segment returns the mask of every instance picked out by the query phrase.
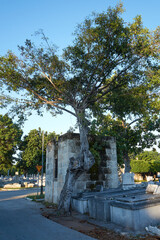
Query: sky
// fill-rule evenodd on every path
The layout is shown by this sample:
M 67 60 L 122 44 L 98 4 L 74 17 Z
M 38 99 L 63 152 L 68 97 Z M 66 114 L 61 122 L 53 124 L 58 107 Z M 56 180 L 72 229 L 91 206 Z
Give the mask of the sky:
M 82 23 L 85 18 L 93 12 L 100 13 L 106 11 L 109 6 L 114 6 L 120 1 L 114 0 L 79 0 L 81 1 L 73 0 L 0 0 L 0 55 L 5 55 L 8 50 L 12 50 L 15 54 L 18 54 L 18 45 L 23 45 L 26 39 L 36 39 L 32 35 L 40 29 L 43 29 L 45 33 L 54 44 L 59 47 L 59 54 L 61 54 L 63 49 L 72 43 L 74 38 L 73 34 L 77 24 Z M 154 30 L 160 23 L 160 0 L 123 0 L 122 2 L 126 11 L 123 15 L 124 20 L 127 22 L 131 22 L 136 15 L 141 15 L 144 25 L 151 30 Z M 76 123 L 74 117 L 66 113 L 53 118 L 49 113 L 45 113 L 43 117 L 39 117 L 34 111 L 33 115 L 27 120 L 22 128 L 24 134 L 28 134 L 30 130 L 41 128 L 42 130 L 50 132 L 55 131 L 57 134 L 64 133 L 72 126 Z M 3 114 L 4 110 L 0 113 Z

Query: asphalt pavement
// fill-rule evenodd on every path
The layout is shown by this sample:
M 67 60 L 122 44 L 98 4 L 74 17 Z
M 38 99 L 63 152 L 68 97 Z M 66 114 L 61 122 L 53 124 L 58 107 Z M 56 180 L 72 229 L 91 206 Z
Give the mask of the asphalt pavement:
M 25 196 L 32 193 L 37 190 L 27 189 L 25 190 L 4 191 L 0 191 L 0 240 L 93 240 L 93 238 L 80 233 L 76 231 L 65 227 L 46 218 L 42 216 L 40 212 L 41 205 L 42 204 L 26 200 Z

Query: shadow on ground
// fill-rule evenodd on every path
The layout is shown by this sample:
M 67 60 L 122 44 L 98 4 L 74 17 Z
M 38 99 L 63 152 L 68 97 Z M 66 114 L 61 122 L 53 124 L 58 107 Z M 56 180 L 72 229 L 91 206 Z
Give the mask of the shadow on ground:
M 136 239 L 145 240 L 143 239 L 149 240 L 153 240 L 160 239 L 160 237 L 154 236 L 148 234 L 142 235 L 136 235 L 136 236 L 128 232 L 123 232 L 122 230 L 120 234 L 120 232 L 115 232 L 118 230 L 113 228 L 116 226 L 114 226 L 108 225 L 108 228 L 104 227 L 101 227 L 90 220 L 87 215 L 83 215 L 76 212 L 72 211 L 71 215 L 68 216 L 57 211 L 57 209 L 51 205 L 43 208 L 41 208 L 42 215 L 47 218 L 51 220 L 67 227 L 75 230 L 85 234 L 96 239 L 103 240 L 123 240 Z

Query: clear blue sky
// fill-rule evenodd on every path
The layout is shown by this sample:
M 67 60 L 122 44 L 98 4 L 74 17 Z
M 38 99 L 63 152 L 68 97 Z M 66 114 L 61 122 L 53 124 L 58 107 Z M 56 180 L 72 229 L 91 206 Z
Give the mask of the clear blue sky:
M 59 53 L 64 48 L 71 44 L 73 39 L 73 33 L 77 24 L 82 22 L 85 18 L 93 12 L 100 12 L 105 11 L 110 6 L 114 6 L 120 1 L 114 0 L 38 0 L 0 0 L 0 55 L 4 55 L 9 49 L 18 54 L 17 45 L 23 45 L 26 39 L 30 39 L 32 34 L 39 29 L 43 29 L 45 33 L 50 39 L 54 43 L 59 47 Z M 122 2 L 126 11 L 123 15 L 126 22 L 130 22 L 137 15 L 142 15 L 144 25 L 150 29 L 154 30 L 160 23 L 160 0 L 123 0 Z M 46 113 L 43 118 L 38 116 L 34 113 L 25 124 L 23 129 L 26 135 L 31 129 L 40 127 L 44 130 L 50 132 L 54 131 L 57 133 L 66 132 L 75 122 L 74 118 L 68 114 L 61 115 L 53 118 L 53 117 Z

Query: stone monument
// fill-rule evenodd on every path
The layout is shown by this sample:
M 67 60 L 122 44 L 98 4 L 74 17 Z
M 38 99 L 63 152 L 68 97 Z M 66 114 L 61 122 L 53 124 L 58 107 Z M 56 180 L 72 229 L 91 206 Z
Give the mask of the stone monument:
M 61 191 L 63 187 L 65 181 L 65 177 L 69 162 L 70 157 L 75 157 L 79 154 L 80 148 L 80 138 L 79 134 L 73 133 L 67 133 L 59 137 L 58 141 L 52 141 L 48 143 L 46 151 L 46 179 L 45 196 L 45 200 L 49 202 L 58 203 Z M 92 189 L 91 186 L 96 188 L 96 186 L 102 186 L 98 189 L 109 188 L 118 188 L 118 179 L 117 162 L 116 143 L 115 138 L 111 137 L 107 137 L 101 140 L 105 142 L 105 150 L 101 157 L 101 162 L 99 167 L 100 171 L 98 178 L 93 180 L 90 176 L 90 172 L 82 174 L 78 179 L 75 184 L 74 193 L 82 192 L 87 189 Z

